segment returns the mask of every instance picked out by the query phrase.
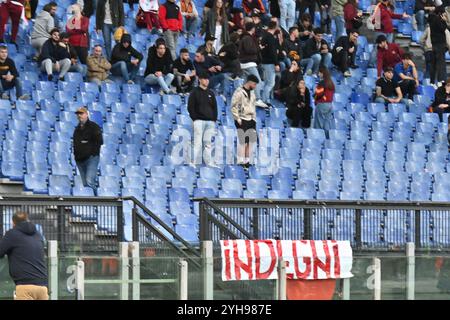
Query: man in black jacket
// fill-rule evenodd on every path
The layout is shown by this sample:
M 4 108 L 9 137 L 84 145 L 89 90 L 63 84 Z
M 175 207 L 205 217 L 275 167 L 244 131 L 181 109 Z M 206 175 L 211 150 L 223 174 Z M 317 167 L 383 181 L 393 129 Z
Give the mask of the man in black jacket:
M 171 93 L 170 87 L 172 82 L 174 79 L 174 75 L 172 69 L 172 57 L 169 50 L 167 50 L 164 38 L 160 38 L 156 40 L 155 45 L 150 47 L 148 51 L 148 55 L 145 73 L 144 74 L 145 78 L 145 82 L 150 85 L 159 85 L 161 90 L 159 94 L 166 94 Z
M 63 80 L 65 75 L 69 70 L 71 66 L 70 54 L 66 51 L 64 47 L 60 45 L 60 34 L 58 29 L 55 28 L 50 32 L 51 38 L 46 41 L 43 46 L 39 58 L 41 65 L 41 70 L 46 72 L 48 80 L 52 81 L 54 71 L 59 72 L 59 79 Z
M 125 18 L 123 4 L 123 0 L 98 0 L 97 4 L 96 15 L 96 29 L 97 33 L 102 32 L 104 40 L 106 53 L 108 59 L 112 58 L 111 57 L 111 34 L 119 27 L 123 27 Z
M 357 48 L 357 41 L 359 34 L 357 30 L 351 30 L 347 36 L 341 36 L 337 41 L 332 51 L 332 61 L 344 75 L 346 77 L 350 77 L 351 75 L 349 68 L 358 68 L 355 64 L 355 59 Z
M 16 97 L 21 100 L 26 100 L 29 98 L 27 94 L 23 95 L 22 87 L 22 83 L 19 77 L 19 74 L 16 68 L 14 61 L 8 57 L 8 48 L 2 44 L 0 47 L 0 94 L 2 97 L 2 99 L 7 99 L 9 98 L 5 91 L 12 90 L 15 86 L 16 90 Z
M 222 71 L 223 65 L 218 59 L 212 56 L 207 56 L 206 51 L 197 49 L 194 60 L 194 66 L 197 74 L 204 73 L 208 74 L 208 81 L 210 89 L 215 89 L 216 86 L 220 84 L 220 90 L 224 91 L 224 84 L 225 76 Z
M 191 164 L 192 165 L 202 164 L 203 157 L 206 165 L 212 165 L 212 138 L 216 135 L 215 124 L 217 120 L 217 103 L 213 90 L 208 89 L 209 83 L 209 75 L 205 72 L 198 73 L 199 82 L 199 86 L 194 88 L 191 93 L 188 100 L 188 111 L 193 122 L 194 136 L 194 149 L 193 147 L 194 158 Z
M 75 112 L 80 122 L 74 131 L 73 138 L 74 154 L 76 163 L 82 180 L 85 187 L 91 187 L 96 192 L 96 178 L 99 160 L 100 148 L 103 143 L 103 139 L 101 129 L 96 123 L 89 120 L 88 111 L 86 107 L 81 107 Z
M 447 28 L 447 18 L 444 7 L 443 6 L 437 7 L 434 13 L 430 14 L 429 19 L 430 33 L 431 37 L 432 49 L 432 56 L 430 68 L 430 80 L 431 84 L 435 84 L 437 79 L 437 82 L 441 82 L 446 80 L 446 69 L 445 54 L 447 50 L 445 31 Z
M 123 34 L 120 43 L 116 44 L 112 52 L 111 61 L 112 68 L 111 69 L 111 73 L 116 76 L 121 76 L 128 84 L 133 84 L 138 71 L 139 71 L 139 66 L 143 58 L 142 54 L 132 47 L 132 42 L 130 34 Z
M 15 291 L 15 300 L 48 300 L 48 280 L 47 269 L 44 257 L 44 245 L 42 235 L 37 230 L 35 225 L 28 220 L 28 213 L 20 211 L 14 214 L 12 218 L 13 228 L 7 231 L 0 243 L 0 259 L 7 255 L 9 264 L 9 272 L 16 286 Z
M 283 69 L 289 68 L 292 60 L 299 60 L 303 56 L 302 47 L 299 38 L 299 30 L 297 26 L 292 26 L 294 27 L 289 28 L 289 37 L 284 38 L 281 49 L 282 51 L 282 59 L 281 63 L 285 66 Z
M 78 56 L 76 51 L 74 47 L 70 44 L 69 39 L 70 41 L 70 36 L 68 33 L 64 32 L 60 34 L 60 44 L 67 52 L 70 57 L 71 63 L 71 68 L 70 66 L 69 72 L 77 72 L 81 74 L 82 74 L 83 78 L 85 78 L 87 74 L 87 66 L 83 64 L 78 60 Z
M 262 66 L 264 78 L 264 84 L 262 92 L 262 99 L 265 103 L 270 105 L 269 102 L 270 97 L 275 84 L 276 73 L 280 71 L 278 59 L 280 45 L 278 37 L 276 34 L 277 28 L 277 22 L 273 21 L 269 21 L 268 29 L 263 36 L 261 42 L 261 46 Z
M 318 73 L 319 67 L 321 64 L 330 69 L 331 63 L 331 57 L 330 48 L 327 42 L 322 38 L 323 32 L 321 28 L 315 28 L 313 31 L 313 37 L 306 41 L 304 51 L 304 56 L 305 60 L 310 59 L 307 64 L 306 69 L 306 73 L 309 75 Z M 302 65 L 303 67 L 303 60 Z

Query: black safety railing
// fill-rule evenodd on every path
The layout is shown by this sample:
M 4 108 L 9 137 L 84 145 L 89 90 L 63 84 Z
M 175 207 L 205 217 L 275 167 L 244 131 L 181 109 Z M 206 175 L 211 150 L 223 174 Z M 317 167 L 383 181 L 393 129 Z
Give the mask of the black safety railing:
M 390 251 L 403 250 L 408 242 L 414 242 L 418 250 L 450 250 L 450 203 L 420 202 L 327 201 L 262 200 L 228 199 L 194 199 L 200 202 L 200 241 L 208 240 L 217 241 L 225 239 L 293 239 L 330 240 L 350 240 L 355 251 L 366 250 L 377 250 Z

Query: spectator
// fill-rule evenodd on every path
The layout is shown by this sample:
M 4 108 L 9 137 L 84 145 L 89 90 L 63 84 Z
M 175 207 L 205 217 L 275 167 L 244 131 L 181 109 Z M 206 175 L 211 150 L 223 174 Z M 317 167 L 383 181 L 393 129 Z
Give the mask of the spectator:
M 32 31 L 31 36 L 31 44 L 33 48 L 37 50 L 37 58 L 42 50 L 41 49 L 43 45 L 50 37 L 50 33 L 54 26 L 54 20 L 53 16 L 55 15 L 57 8 L 57 4 L 54 2 L 49 2 L 44 6 L 42 11 L 38 15 L 35 20 Z
M 320 80 L 315 90 L 314 96 L 315 100 L 314 127 L 314 128 L 323 129 L 328 139 L 328 133 L 331 128 L 332 116 L 332 105 L 335 88 L 333 81 L 329 72 L 327 68 L 322 65 L 319 70 L 319 76 Z
M 144 76 L 145 76 L 145 82 L 150 85 L 154 85 L 158 84 L 160 87 L 160 94 L 168 94 L 173 92 L 170 88 L 171 84 L 174 79 L 174 75 L 172 69 L 172 65 L 173 61 L 170 53 L 167 49 L 165 44 L 164 39 L 160 38 L 156 40 L 155 45 L 149 48 L 148 53 L 147 64 Z
M 232 79 L 242 76 L 242 71 L 240 66 L 239 57 L 238 47 L 239 39 L 240 38 L 239 34 L 235 32 L 230 35 L 230 41 L 223 46 L 219 52 L 219 58 L 221 62 L 222 62 L 224 66 L 223 71 L 225 73 L 230 73 Z
M 262 37 L 264 30 L 266 26 L 264 25 L 260 15 L 259 13 L 253 12 L 251 15 L 251 19 L 255 26 L 255 36 L 258 40 L 259 39 Z
M 282 64 L 284 65 L 282 69 L 289 68 L 291 63 L 292 59 L 299 60 L 303 54 L 301 45 L 299 39 L 299 32 L 298 27 L 294 26 L 289 29 L 289 37 L 284 39 L 282 46 L 282 58 L 283 56 Z
M 68 19 L 66 26 L 66 30 L 70 36 L 69 41 L 71 45 L 74 49 L 78 58 L 82 64 L 87 64 L 87 59 L 89 47 L 89 41 L 88 37 L 89 29 L 89 18 L 82 16 L 81 11 L 81 7 L 77 4 L 73 4 L 71 8 L 73 16 Z
M 311 98 L 309 89 L 307 88 L 303 79 L 299 79 L 281 91 L 280 98 L 286 102 L 286 115 L 289 120 L 291 127 L 309 128 L 311 125 L 312 110 L 311 103 Z
M 262 0 L 243 0 L 242 3 L 243 8 L 246 15 L 249 16 L 253 13 L 264 14 L 266 13 L 266 11 L 263 3 Z
M 79 122 L 73 133 L 73 141 L 74 155 L 77 166 L 79 172 L 84 186 L 92 188 L 96 193 L 96 179 L 99 161 L 100 150 L 103 140 L 101 129 L 97 124 L 89 119 L 88 111 L 86 107 L 80 107 L 76 112 Z
M 60 35 L 58 29 L 55 28 L 50 32 L 51 38 L 46 41 L 43 46 L 41 52 L 39 59 L 41 66 L 41 70 L 47 73 L 48 82 L 53 80 L 53 72 L 59 72 L 59 79 L 63 80 L 65 75 L 69 70 L 71 66 L 70 56 L 68 56 L 67 51 L 59 44 L 60 40 Z
M 282 90 L 296 84 L 300 79 L 303 79 L 301 71 L 299 64 L 297 60 L 293 60 L 289 68 L 281 72 L 281 76 L 280 78 L 278 91 Z M 282 93 L 280 92 L 276 95 L 278 96 Z
M 87 59 L 87 66 L 88 68 L 87 73 L 87 77 L 89 81 L 96 83 L 100 86 L 103 81 L 112 81 L 108 79 L 109 73 L 111 66 L 110 62 L 102 54 L 102 46 L 98 45 L 93 47 L 93 52 Z
M 312 59 L 307 63 L 306 70 L 307 75 L 318 74 L 319 66 L 323 65 L 328 69 L 331 65 L 331 60 L 332 56 L 329 51 L 330 49 L 328 43 L 322 37 L 324 32 L 319 28 L 315 28 L 313 33 L 313 37 L 308 40 L 305 45 L 304 54 L 304 58 L 308 59 L 308 58 Z
M 280 16 L 280 27 L 284 30 L 286 31 L 293 27 L 295 22 L 295 11 L 296 1 L 294 0 L 280 0 L 279 2 Z M 277 1 L 273 1 L 271 2 L 275 2 Z
M 196 77 L 196 72 L 193 64 L 190 59 L 189 52 L 186 48 L 180 49 L 180 54 L 179 58 L 174 61 L 173 66 L 173 72 L 176 77 L 177 92 L 183 95 L 191 91 L 195 81 Z
M 124 27 L 124 16 L 123 0 L 97 0 L 96 19 L 96 27 L 97 33 L 102 32 L 103 36 L 107 59 L 111 59 L 111 34 L 119 27 Z
M 8 57 L 8 49 L 5 45 L 0 45 L 0 74 L 1 78 L 0 85 L 0 94 L 2 99 L 9 99 L 7 92 L 15 87 L 16 91 L 16 97 L 21 100 L 26 100 L 30 98 L 27 94 L 23 94 L 22 87 L 22 83 L 19 77 L 19 74 L 16 68 L 14 61 Z
M 397 44 L 393 43 L 389 43 L 384 35 L 379 35 L 376 40 L 377 46 L 377 68 L 379 78 L 382 72 L 381 71 L 387 67 L 393 68 L 396 64 L 400 62 L 404 52 Z
M 249 167 L 252 162 L 251 158 L 250 158 L 253 153 L 253 147 L 256 143 L 257 138 L 256 131 L 256 98 L 254 91 L 259 81 L 257 77 L 250 73 L 247 78 L 246 83 L 241 87 L 237 88 L 232 97 L 231 104 L 231 110 L 237 130 L 238 143 L 237 156 L 237 163 L 245 167 Z
M 311 19 L 311 16 L 306 13 L 302 15 L 298 25 L 299 31 L 299 40 L 302 47 L 304 47 L 304 46 L 308 40 L 312 37 L 313 33 L 313 27 Z
M 206 16 L 204 16 L 203 24 L 201 33 L 206 35 L 206 39 L 211 36 L 215 38 L 214 46 L 215 52 L 219 52 L 220 48 L 229 41 L 228 18 L 225 9 L 225 7 L 222 0 L 215 0 L 213 8 L 209 10 Z
M 231 18 L 229 22 L 229 33 L 242 31 L 245 27 L 244 22 L 244 12 L 242 8 L 232 8 L 230 11 Z
M 183 30 L 183 20 L 180 8 L 175 2 L 175 0 L 167 0 L 164 4 L 160 6 L 159 13 L 159 17 L 160 23 L 164 33 L 164 39 L 167 46 L 172 56 L 172 60 L 176 60 L 176 49 L 177 49 L 179 33 Z
M 87 69 L 86 65 L 82 64 L 78 61 L 77 53 L 75 49 L 70 43 L 70 37 L 69 33 L 61 33 L 60 36 L 60 40 L 59 44 L 66 52 L 66 56 L 64 57 L 68 57 L 71 61 L 71 67 L 69 68 L 69 72 L 77 72 L 81 73 L 83 77 L 86 77 L 87 73 Z
M 255 34 L 256 30 L 254 22 L 248 22 L 245 26 L 246 31 L 241 37 L 239 44 L 239 59 L 241 64 L 241 68 L 244 76 L 249 76 L 247 75 L 252 74 L 258 78 L 257 86 L 255 90 L 256 102 L 256 106 L 266 108 L 268 107 L 261 99 L 260 93 L 262 88 L 262 83 L 257 67 L 258 63 L 260 63 L 258 56 L 259 56 L 259 45 L 256 38 Z
M 23 211 L 17 211 L 12 218 L 13 228 L 7 231 L 0 243 L 0 259 L 6 255 L 8 256 L 9 272 L 15 284 L 15 300 L 48 300 L 48 286 L 47 263 L 45 262 L 44 243 L 42 235 L 37 230 L 35 225 L 29 221 L 28 214 Z
M 121 76 L 128 84 L 133 84 L 136 76 L 139 69 L 139 66 L 144 56 L 134 48 L 132 46 L 132 40 L 130 34 L 123 34 L 120 43 L 116 44 L 112 52 L 111 63 L 112 67 L 111 69 L 111 73 L 116 76 Z
M 332 16 L 335 23 L 335 27 L 336 27 L 334 35 L 333 33 L 333 38 L 336 39 L 340 38 L 344 33 L 345 22 L 344 15 L 344 5 L 346 4 L 346 0 L 331 0 Z
M 35 19 L 36 17 L 36 11 L 38 4 L 38 0 L 30 0 L 29 3 L 30 3 L 31 19 Z
M 224 81 L 225 77 L 222 71 L 223 65 L 216 57 L 207 56 L 205 51 L 197 49 L 194 60 L 194 66 L 197 73 L 208 74 L 208 83 L 210 89 L 215 89 L 220 83 L 220 90 L 224 90 Z
M 199 18 L 198 12 L 194 3 L 192 0 L 181 0 L 180 3 L 181 12 L 183 17 L 183 31 L 186 32 L 188 37 L 191 36 L 195 36 L 197 30 Z
M 4 0 L 0 5 L 0 43 L 4 43 L 4 34 L 6 29 L 6 25 L 9 19 L 11 19 L 11 39 L 10 43 L 14 44 L 18 48 L 16 41 L 17 36 L 22 14 L 23 13 L 25 0 Z
M 77 2 L 80 6 L 82 11 L 82 15 L 88 18 L 90 18 L 94 13 L 94 11 L 96 7 L 96 2 L 95 4 L 93 3 L 98 1 L 96 0 L 77 0 Z
M 193 147 L 194 158 L 191 164 L 192 165 L 202 164 L 203 160 L 208 165 L 212 165 L 212 139 L 215 135 L 215 123 L 217 120 L 217 104 L 214 92 L 209 89 L 209 74 L 201 72 L 203 73 L 198 73 L 199 82 L 199 86 L 194 88 L 189 96 L 188 103 L 188 111 L 193 122 L 194 138 L 194 149 Z
M 271 16 L 276 18 L 281 19 L 281 10 L 280 5 L 281 5 L 278 0 L 268 0 L 269 6 L 269 11 Z M 294 7 L 292 10 L 293 15 L 293 19 L 295 20 L 295 0 L 294 3 Z M 294 24 L 296 22 L 293 22 L 293 23 Z M 290 13 L 289 11 L 288 15 Z M 285 30 L 287 30 L 286 28 Z
M 344 12 L 345 27 L 348 35 L 350 31 L 350 30 L 354 30 L 358 31 L 359 29 L 362 25 L 363 24 L 362 19 L 362 11 L 358 9 L 358 0 L 348 0 L 346 4 L 345 4 L 343 8 Z
M 426 17 L 429 13 L 434 11 L 436 6 L 433 0 L 417 0 L 415 1 L 414 12 L 417 24 L 417 30 L 420 31 L 424 31 L 425 27 Z
M 429 20 L 430 30 L 432 49 L 432 53 L 430 69 L 430 80 L 431 84 L 436 84 L 436 79 L 439 83 L 446 79 L 446 69 L 445 54 L 447 50 L 446 36 L 447 22 L 447 17 L 444 9 L 441 5 L 441 7 L 437 7 L 433 14 L 430 14 Z
M 205 51 L 208 56 L 217 56 L 216 53 L 217 52 L 215 47 L 214 44 L 216 39 L 215 37 L 211 35 L 207 35 L 205 39 L 205 44 L 202 45 L 197 48 L 200 50 Z
M 424 78 L 426 78 L 430 79 L 430 72 L 432 57 L 433 56 L 431 39 L 430 28 L 428 24 L 427 26 L 419 41 L 422 47 L 424 53 L 425 61 L 425 69 Z
M 403 96 L 400 87 L 397 82 L 393 78 L 394 72 L 392 67 L 386 67 L 384 71 L 384 75 L 377 80 L 376 85 L 376 92 L 375 103 L 383 103 L 386 105 L 390 103 L 399 103 L 403 98 Z
M 327 34 L 331 34 L 331 18 L 330 14 L 331 4 L 331 0 L 318 0 L 318 4 L 320 9 L 321 19 L 320 18 L 321 23 L 321 27 Z
M 432 108 L 433 112 L 438 114 L 441 122 L 443 121 L 443 113 L 450 113 L 450 78 L 449 78 L 445 81 L 445 85 L 442 86 L 438 88 L 435 92 L 435 96 L 434 100 L 432 104 Z
M 280 70 L 278 59 L 280 44 L 278 38 L 275 34 L 277 30 L 277 23 L 274 21 L 270 21 L 267 32 L 264 35 L 261 41 L 261 46 L 262 66 L 264 77 L 264 85 L 262 91 L 262 99 L 267 105 L 270 99 L 272 91 L 275 85 L 276 72 L 279 72 Z
M 416 89 L 419 85 L 418 75 L 416 67 L 413 61 L 412 62 L 412 57 L 410 53 L 403 53 L 402 61 L 397 64 L 394 68 L 394 80 L 399 84 L 402 94 L 405 99 L 413 100 Z
M 381 0 L 379 4 L 376 7 L 372 15 L 373 19 L 372 22 L 374 24 L 376 33 L 377 36 L 381 35 L 385 35 L 389 43 L 394 42 L 393 25 L 392 19 L 404 19 L 410 17 L 405 11 L 402 15 L 393 13 L 393 9 L 391 3 L 390 5 L 390 0 Z
M 357 48 L 358 31 L 352 29 L 347 36 L 343 36 L 338 39 L 333 49 L 332 61 L 344 75 L 346 77 L 350 77 L 351 75 L 349 68 L 359 68 L 355 64 L 355 59 Z
M 158 0 L 139 0 L 139 8 L 143 13 L 146 27 L 150 33 L 151 32 L 155 29 L 157 30 L 159 34 L 162 34 L 161 24 L 160 24 L 158 12 L 159 12 L 159 4 Z
M 309 15 L 314 19 L 315 15 L 316 7 L 316 1 L 318 0 L 297 0 L 297 11 L 299 11 L 299 15 L 300 17 L 308 10 Z

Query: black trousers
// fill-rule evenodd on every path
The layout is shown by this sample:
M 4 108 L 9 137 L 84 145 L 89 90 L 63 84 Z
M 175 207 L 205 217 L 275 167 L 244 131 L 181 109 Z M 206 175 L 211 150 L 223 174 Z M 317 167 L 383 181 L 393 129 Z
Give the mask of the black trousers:
M 351 54 L 343 50 L 342 50 L 338 53 L 334 53 L 332 57 L 332 61 L 335 66 L 343 73 L 346 71 L 348 71 L 350 66 L 354 64 L 355 64 L 355 55 L 356 49 L 355 47 L 355 51 Z
M 306 12 L 306 9 L 309 9 L 309 13 L 311 17 L 311 24 L 314 25 L 314 19 L 316 8 L 316 4 L 315 0 L 313 3 L 308 3 L 302 0 L 297 0 L 296 5 L 296 11 L 299 11 L 299 19 L 300 21 L 302 14 Z
M 82 47 L 74 47 L 75 52 L 76 51 L 79 61 L 83 64 L 87 64 L 88 48 Z
M 445 54 L 447 49 L 445 44 L 437 44 L 433 46 L 430 69 L 430 82 L 433 84 L 437 82 L 441 82 L 446 80 L 446 69 Z
M 414 80 L 403 80 L 399 82 L 399 84 L 403 97 L 409 99 L 413 100 L 415 92 L 416 92 L 416 84 Z
M 36 16 L 36 11 L 38 4 L 38 0 L 30 0 L 31 13 L 31 17 L 33 20 Z
M 289 106 L 286 115 L 289 120 L 292 127 L 297 127 L 308 128 L 311 126 L 312 108 L 310 107 L 304 107 L 300 108 L 296 106 Z

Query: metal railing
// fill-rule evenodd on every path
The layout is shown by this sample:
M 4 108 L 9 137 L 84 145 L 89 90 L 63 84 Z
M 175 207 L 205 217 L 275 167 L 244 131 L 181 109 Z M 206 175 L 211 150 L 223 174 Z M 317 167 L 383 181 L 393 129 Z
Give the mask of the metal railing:
M 411 242 L 415 243 L 417 250 L 437 251 L 450 249 L 450 203 L 422 202 L 328 201 L 262 200 L 227 199 L 194 199 L 200 202 L 200 241 L 208 240 L 217 241 L 225 239 L 257 239 L 270 238 L 281 239 L 350 240 L 355 251 L 368 250 L 376 250 L 389 251 L 404 250 L 406 243 Z

